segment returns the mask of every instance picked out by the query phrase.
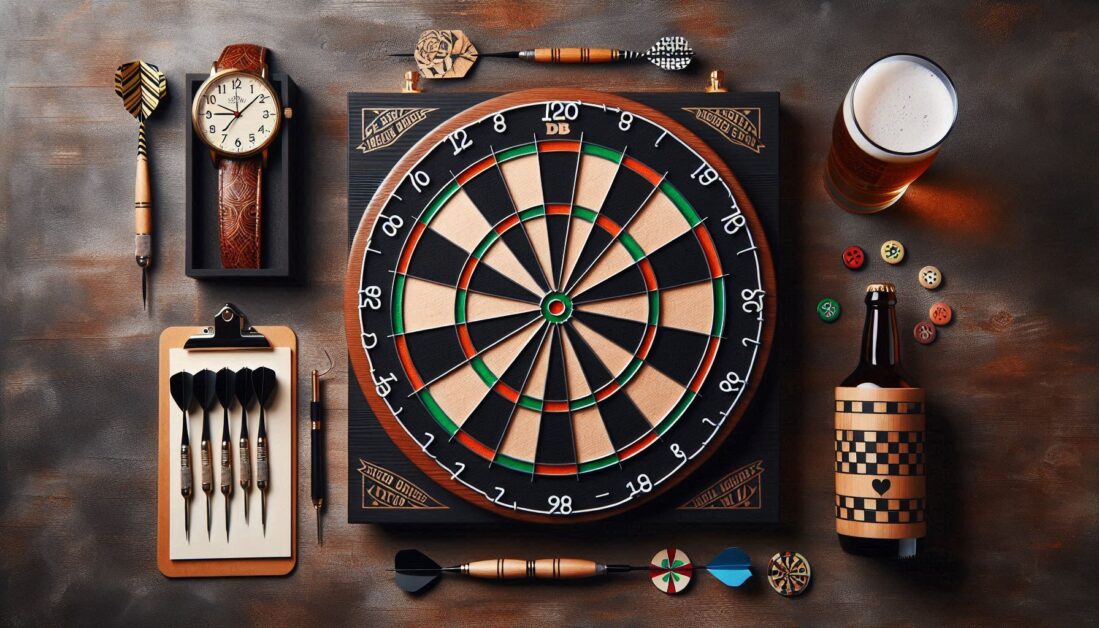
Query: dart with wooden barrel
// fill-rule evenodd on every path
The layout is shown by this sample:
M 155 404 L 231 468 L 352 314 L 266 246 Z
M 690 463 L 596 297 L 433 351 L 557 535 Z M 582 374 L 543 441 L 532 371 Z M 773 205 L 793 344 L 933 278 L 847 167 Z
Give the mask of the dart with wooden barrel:
M 739 587 L 751 577 L 750 560 L 746 553 L 735 546 L 724 550 L 706 565 L 694 565 L 684 551 L 674 548 L 660 550 L 647 565 L 607 564 L 585 559 L 571 558 L 518 559 L 506 558 L 482 560 L 442 567 L 420 551 L 413 549 L 400 550 L 395 556 L 394 570 L 398 587 L 409 593 L 418 594 L 429 590 L 444 573 L 489 580 L 581 580 L 637 571 L 646 571 L 655 587 L 668 594 L 682 593 L 690 583 L 694 570 L 705 570 L 728 587 Z
M 463 78 L 473 66 L 479 57 L 509 58 L 538 63 L 569 64 L 597 64 L 626 62 L 646 60 L 662 70 L 673 71 L 683 70 L 689 66 L 694 56 L 694 52 L 686 38 L 679 36 L 662 37 L 645 51 L 592 47 L 549 47 L 512 51 L 480 53 L 462 30 L 435 30 L 422 31 L 413 53 L 390 54 L 394 57 L 414 57 L 421 74 L 426 78 Z
M 142 294 L 143 310 L 147 305 L 147 273 L 152 261 L 152 206 L 148 164 L 146 130 L 145 123 L 162 100 L 167 99 L 167 80 L 157 66 L 137 60 L 118 66 L 114 79 L 116 94 L 122 99 L 126 110 L 138 120 L 138 149 L 134 203 L 135 215 L 135 261 L 142 270 Z

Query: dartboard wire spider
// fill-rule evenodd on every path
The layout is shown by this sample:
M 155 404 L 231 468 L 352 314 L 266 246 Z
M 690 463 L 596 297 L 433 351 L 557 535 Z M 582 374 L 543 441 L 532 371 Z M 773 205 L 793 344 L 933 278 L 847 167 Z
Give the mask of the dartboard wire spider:
M 481 356 L 516 335 L 528 329 L 533 325 L 540 322 L 541 314 L 539 313 L 528 321 L 494 342 L 478 350 L 472 355 L 428 381 L 424 382 L 423 386 L 415 389 L 407 397 L 411 398 L 430 386 Z
M 546 338 L 551 332 L 551 327 L 548 322 L 543 324 L 544 327 L 538 340 L 538 348 L 535 352 L 523 380 L 523 383 L 520 389 L 520 394 L 525 393 L 527 387 L 532 373 L 537 362 Z M 488 467 L 491 468 L 495 463 L 496 457 L 499 453 L 519 405 L 517 400 L 512 406 L 508 419 L 500 433 L 493 451 L 493 457 L 489 462 Z M 536 469 L 536 465 L 532 465 L 531 472 L 531 482 L 533 483 Z M 516 354 L 516 360 L 529 343 Z M 494 392 L 490 389 L 489 393 Z M 537 458 L 535 454 L 535 461 Z
M 580 461 L 572 412 L 570 404 L 566 403 L 566 412 L 568 416 L 570 443 L 572 447 L 573 461 Z M 565 332 L 559 327 L 553 331 L 558 343 L 558 349 L 560 358 L 560 365 L 562 369 L 566 369 L 564 344 L 566 341 L 563 336 Z M 563 379 L 565 396 L 565 400 L 571 400 L 572 396 L 566 371 Z M 577 463 L 575 476 L 578 483 L 581 478 L 581 474 Z
M 518 217 L 520 212 L 519 208 L 515 205 L 515 198 L 508 184 L 507 179 L 500 164 L 498 157 L 498 151 L 496 151 L 494 145 L 490 144 L 489 149 L 493 159 L 493 165 L 499 176 L 503 186 L 506 192 L 514 215 Z M 519 224 L 527 244 L 536 262 L 538 261 L 538 255 L 526 227 L 520 219 Z M 542 286 L 544 290 L 550 290 L 551 283 L 540 263 L 535 263 L 544 285 Z M 533 154 L 537 157 L 537 151 Z
M 556 284 L 555 290 L 559 290 L 564 282 L 565 268 L 567 264 L 569 238 L 573 219 L 572 214 L 575 208 L 576 195 L 579 182 L 580 172 L 580 165 L 583 155 L 584 133 L 582 130 L 577 144 L 579 148 L 576 153 L 576 164 L 574 169 L 573 178 L 569 203 L 569 217 L 565 224 L 565 234 L 562 242 L 561 261 L 559 268 L 557 269 Z
M 615 169 L 603 191 L 602 197 L 598 203 L 592 204 L 599 208 L 596 212 L 599 213 L 609 197 L 610 192 L 621 171 L 622 164 L 630 145 L 626 145 L 619 154 L 618 158 L 615 162 Z M 570 264 L 568 259 L 563 266 L 568 266 L 567 271 L 563 273 L 563 282 L 567 284 L 577 270 L 575 264 L 579 262 L 578 255 L 576 259 L 572 259 Z M 586 245 L 589 238 L 593 230 L 589 229 L 587 235 L 578 250 L 582 250 Z M 577 182 L 574 180 L 574 196 L 573 209 L 575 209 L 575 186 Z M 579 153 L 583 154 L 583 143 L 581 143 Z
M 665 172 L 651 190 L 639 206 L 622 225 L 619 226 L 618 231 L 608 242 L 593 259 L 593 261 L 578 275 L 574 275 L 570 278 L 570 282 L 565 292 L 571 292 L 596 265 L 603 256 L 618 240 L 620 235 L 626 232 L 633 221 L 644 209 L 649 202 L 660 189 L 666 178 L 668 173 Z M 623 161 L 626 155 L 623 151 Z
M 616 275 L 612 275 L 588 287 L 574 295 L 576 304 L 590 303 L 622 297 L 633 296 L 647 292 L 649 290 L 640 290 L 635 292 L 592 299 L 585 299 L 579 298 L 584 294 L 589 292 Z M 684 282 L 661 285 L 660 290 L 665 291 L 698 283 L 708 282 L 720 278 L 725 278 L 731 274 L 724 272 L 718 275 Z M 675 237 L 651 250 L 646 250 L 641 257 L 633 261 L 634 266 L 644 260 L 648 260 L 655 254 L 675 243 L 678 237 L 684 237 L 689 231 Z M 704 216 L 698 225 L 704 225 L 709 218 Z M 619 241 L 618 236 L 611 240 L 611 245 Z M 627 232 L 627 228 L 623 227 L 618 234 Z M 600 255 L 600 257 L 611 247 L 607 246 Z M 597 257 L 593 263 L 593 267 L 601 258 Z
M 512 301 L 534 304 L 538 304 L 541 300 L 532 292 L 530 298 L 522 298 L 475 289 L 467 286 L 463 289 L 469 292 Z M 402 275 L 436 285 L 454 289 L 456 286 L 438 280 L 408 272 L 400 272 L 394 269 L 389 269 L 386 271 L 392 275 Z M 395 335 L 390 333 L 389 338 Z

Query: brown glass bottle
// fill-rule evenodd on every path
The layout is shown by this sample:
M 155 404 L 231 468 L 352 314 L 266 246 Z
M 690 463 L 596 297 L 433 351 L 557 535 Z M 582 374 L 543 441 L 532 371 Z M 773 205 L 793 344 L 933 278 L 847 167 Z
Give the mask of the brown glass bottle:
M 891 388 L 913 389 L 917 387 L 901 367 L 899 333 L 895 314 L 896 290 L 892 284 L 869 284 L 865 298 L 866 312 L 859 363 L 852 373 L 842 381 L 841 386 L 864 389 Z M 838 533 L 840 545 L 848 553 L 867 556 L 899 558 L 913 558 L 922 550 L 923 537 L 893 539 L 889 538 L 869 538 Z M 920 451 L 921 461 L 919 473 L 922 477 L 922 441 Z

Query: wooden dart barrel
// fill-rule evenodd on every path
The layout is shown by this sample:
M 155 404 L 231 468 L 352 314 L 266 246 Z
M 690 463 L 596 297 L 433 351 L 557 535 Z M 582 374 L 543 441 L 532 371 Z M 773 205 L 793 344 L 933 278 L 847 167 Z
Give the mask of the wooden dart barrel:
M 835 390 L 835 512 L 837 533 L 848 536 L 877 539 L 899 539 L 922 538 L 926 535 L 925 442 L 924 390 L 917 388 L 867 388 L 839 387 Z
M 602 48 L 570 47 L 564 48 L 538 48 L 534 50 L 534 61 L 541 63 L 585 64 L 590 63 L 606 63 L 618 61 L 623 57 L 618 49 Z
M 605 574 L 605 567 L 590 560 L 567 558 L 553 558 L 530 560 L 502 558 L 471 562 L 461 566 L 461 573 L 472 577 L 488 579 L 551 579 L 555 580 L 585 578 Z

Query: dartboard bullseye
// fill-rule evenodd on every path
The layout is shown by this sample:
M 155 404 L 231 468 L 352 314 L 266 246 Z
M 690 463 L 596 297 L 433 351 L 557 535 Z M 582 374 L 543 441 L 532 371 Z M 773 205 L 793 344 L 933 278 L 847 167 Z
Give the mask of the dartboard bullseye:
M 358 380 L 385 430 L 417 466 L 464 499 L 507 516 L 544 521 L 574 521 L 604 517 L 631 508 L 678 482 L 713 452 L 738 420 L 759 379 L 772 336 L 774 281 L 769 251 L 755 212 L 726 166 L 694 135 L 661 113 L 618 96 L 576 90 L 533 90 L 486 101 L 454 117 L 424 137 L 389 174 L 370 204 L 355 237 L 347 275 L 348 343 Z

